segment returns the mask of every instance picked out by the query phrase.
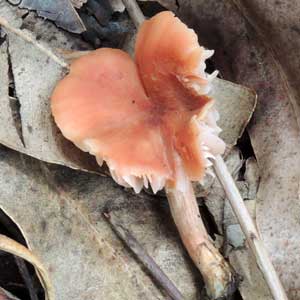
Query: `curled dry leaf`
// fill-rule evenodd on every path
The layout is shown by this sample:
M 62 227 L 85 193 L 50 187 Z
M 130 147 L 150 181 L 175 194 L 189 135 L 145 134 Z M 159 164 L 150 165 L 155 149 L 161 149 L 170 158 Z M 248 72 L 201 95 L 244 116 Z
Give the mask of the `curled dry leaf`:
M 75 8 L 79 9 L 88 1 L 86 0 L 70 0 L 72 4 Z
M 0 300 L 19 300 L 19 298 L 17 298 L 7 291 L 0 287 Z
M 17 126 L 13 117 L 10 105 L 8 85 L 0 85 L 1 104 L 3 108 L 0 113 L 0 122 L 6 124 L 0 132 L 0 139 L 2 143 L 11 148 L 35 157 L 39 159 L 54 163 L 64 164 L 74 168 L 89 170 L 97 170 L 98 168 L 92 159 L 80 152 L 70 143 L 63 138 L 53 123 L 50 111 L 48 98 L 58 78 L 60 78 L 64 72 L 58 65 L 42 53 L 31 44 L 25 42 L 13 34 L 8 33 L 7 40 L 0 46 L 1 54 L 0 60 L 1 66 L 1 80 L 7 83 L 10 75 L 13 80 L 14 86 L 14 94 L 17 100 L 20 104 L 19 119 Z M 53 24 L 47 24 L 37 21 L 33 28 L 37 34 L 43 34 L 45 38 L 54 40 L 53 47 L 67 43 L 70 48 L 76 43 L 76 39 L 71 40 L 67 34 L 61 34 Z M 9 18 L 11 24 L 19 28 L 22 24 L 22 19 L 17 18 L 14 10 L 7 4 L 2 3 L 0 13 Z M 19 125 L 22 129 L 22 141 L 18 135 L 17 128 Z M 35 63 L 31 64 L 34 57 Z
M 122 0 L 109 0 L 110 3 L 114 11 L 119 12 L 124 12 L 125 8 L 124 4 L 123 4 Z
M 37 11 L 37 14 L 42 17 L 46 18 L 53 21 L 60 27 L 71 32 L 76 33 L 81 33 L 85 31 L 85 27 L 82 21 L 73 6 L 70 0 L 50 1 L 52 0 L 20 0 L 19 7 Z
M 0 249 L 3 251 L 8 252 L 14 255 L 22 258 L 33 265 L 34 266 L 44 288 L 46 300 L 54 300 L 54 292 L 52 284 L 50 280 L 48 272 L 38 258 L 29 250 L 26 247 L 19 243 L 3 235 L 0 235 Z

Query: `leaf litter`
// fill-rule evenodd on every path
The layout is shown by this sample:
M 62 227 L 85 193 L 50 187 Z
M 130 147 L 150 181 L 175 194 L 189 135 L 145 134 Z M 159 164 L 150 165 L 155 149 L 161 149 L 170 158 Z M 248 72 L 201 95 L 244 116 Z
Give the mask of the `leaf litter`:
M 48 166 L 41 163 L 39 168 L 37 162 L 33 172 L 29 166 L 36 163 L 28 158 L 21 156 L 21 161 L 17 155 L 4 150 L 3 169 L 17 175 L 15 179 L 19 185 L 30 186 L 38 184 L 38 197 L 31 195 L 31 191 L 26 191 L 25 196 L 17 194 L 18 201 L 23 203 L 18 209 L 11 203 L 7 203 L 7 194 L 3 194 L 1 207 L 13 218 L 23 231 L 29 245 L 43 260 L 47 265 L 60 299 L 67 299 L 71 295 L 73 299 L 85 292 L 84 285 L 90 287 L 88 296 L 113 295 L 117 299 L 122 299 L 126 293 L 133 299 L 140 297 L 141 293 L 150 299 L 155 295 L 161 298 L 160 293 L 145 274 L 140 272 L 135 276 L 131 275 L 140 268 L 115 238 L 111 231 L 104 223 L 100 211 L 109 204 L 122 212 L 121 216 L 144 244 L 148 251 L 166 271 L 183 293 L 193 300 L 196 296 L 195 275 L 186 257 L 182 255 L 182 248 L 172 233 L 164 233 L 163 225 L 157 218 L 157 210 L 152 207 L 153 199 L 145 194 L 134 196 L 114 186 L 109 178 L 93 177 L 96 182 L 89 193 L 82 194 L 80 188 L 85 190 L 80 180 L 86 176 L 86 183 L 90 181 L 92 175 L 75 173 L 69 181 L 63 177 L 64 187 L 67 191 L 66 201 L 61 199 L 60 182 L 51 183 L 51 172 L 47 172 Z M 70 144 L 64 145 L 65 141 L 55 127 L 49 111 L 49 96 L 53 87 L 63 74 L 63 69 L 30 45 L 9 33 L 5 43 L 1 45 L 1 61 L 6 71 L 3 78 L 8 78 L 9 56 L 14 77 L 14 86 L 17 97 L 21 104 L 20 111 L 25 148 L 22 144 L 14 124 L 0 136 L 1 142 L 14 149 L 44 161 L 56 163 L 83 170 L 95 171 L 93 163 Z M 216 84 L 216 98 L 224 104 L 220 110 L 224 138 L 231 148 L 237 141 L 249 120 L 256 104 L 255 93 L 251 90 L 219 79 Z M 46 21 L 38 22 L 31 28 L 37 36 L 39 32 L 54 32 L 47 36 L 43 34 L 40 38 L 52 47 L 82 49 L 82 45 L 76 45 L 76 39 L 61 31 Z M 24 218 L 24 203 L 32 216 L 36 218 L 35 207 L 44 218 L 40 222 L 45 225 L 45 214 L 52 217 L 51 222 L 55 223 L 49 231 L 47 243 L 45 240 L 43 230 L 34 228 Z M 116 268 L 123 270 L 116 279 L 121 284 L 129 280 L 135 282 L 139 277 L 137 285 L 131 285 L 122 293 L 112 290 L 112 286 L 117 282 L 105 274 L 111 272 L 110 260 L 120 248 L 122 252 L 117 258 Z M 84 266 L 90 272 L 79 286 L 74 288 L 70 283 L 70 266 L 75 270 L 73 280 L 77 283 L 78 270 Z M 16 27 L 20 27 L 22 22 L 11 8 L 2 4 L 0 8 L 0 15 L 10 9 L 10 21 L 14 22 Z M 100 261 L 97 256 L 89 254 L 96 252 L 92 233 L 95 233 L 97 242 L 104 240 L 97 246 L 108 254 Z M 97 190 L 100 181 L 107 181 L 108 196 Z M 60 233 L 66 224 L 67 232 L 76 232 L 75 237 L 69 238 L 66 246 L 63 242 L 66 238 L 65 232 Z M 57 177 L 61 178 L 66 171 L 55 166 Z M 58 240 L 61 246 L 50 251 L 44 244 L 56 245 Z M 82 245 L 82 234 L 88 232 L 87 242 Z M 8 92 L 1 91 L 1 99 L 8 99 Z M 61 258 L 58 253 L 68 253 L 68 257 Z M 0 122 L 11 122 L 0 115 Z M 129 208 L 134 207 L 133 211 L 124 208 L 130 200 Z M 63 273 L 69 281 L 60 281 Z M 93 286 L 93 282 L 102 282 L 103 285 Z M 240 112 L 232 118 L 234 110 Z M 78 194 L 82 197 L 78 207 Z M 34 198 L 32 203 L 28 203 L 28 198 Z M 74 184 L 73 177 L 80 177 Z M 52 220 L 58 216 L 61 211 L 59 220 Z M 9 192 L 13 197 L 13 191 L 11 187 Z M 101 263 L 105 265 L 100 273 Z M 2 189 L 10 189 L 5 184 Z M 78 262 L 73 261 L 80 255 Z M 32 57 L 36 60 L 32 66 Z M 47 78 L 43 77 L 43 73 L 47 73 Z M 170 224 L 171 232 L 175 229 Z M 26 24 L 27 16 L 22 23 Z M 31 13 L 27 19 L 33 18 Z M 20 163 L 13 164 L 16 159 Z M 23 57 L 20 59 L 20 49 Z M 6 164 L 7 159 L 11 164 Z M 70 218 L 75 219 L 71 223 Z
M 298 166 L 300 157 L 298 116 L 299 97 L 292 87 L 296 86 L 299 58 L 294 52 L 300 39 L 296 37 L 295 22 L 299 9 L 298 3 L 286 1 L 271 1 L 267 3 L 259 1 L 234 1 L 218 2 L 196 1 L 179 1 L 179 14 L 186 19 L 187 23 L 198 30 L 200 38 L 206 46 L 216 49 L 214 60 L 224 78 L 246 85 L 256 90 L 258 94 L 258 104 L 249 128 L 249 134 L 260 172 L 260 179 L 256 199 L 256 223 L 290 299 L 300 299 L 299 289 L 300 285 L 300 279 L 295 268 L 300 264 L 299 259 L 298 246 L 300 242 L 298 217 L 300 212 L 299 199 L 299 180 L 300 175 Z M 255 293 L 256 283 L 261 281 L 260 273 L 253 271 L 253 265 L 248 263 L 244 254 L 240 253 L 241 257 L 236 253 L 234 260 L 245 263 L 241 268 L 241 273 L 252 274 L 246 278 L 249 285 L 242 285 L 241 292 L 244 299 L 256 299 Z

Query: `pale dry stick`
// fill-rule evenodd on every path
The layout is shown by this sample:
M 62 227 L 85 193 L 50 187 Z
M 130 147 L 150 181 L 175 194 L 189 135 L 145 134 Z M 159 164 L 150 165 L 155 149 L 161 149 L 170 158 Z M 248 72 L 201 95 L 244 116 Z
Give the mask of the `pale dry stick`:
M 11 32 L 15 34 L 23 39 L 28 42 L 32 44 L 36 47 L 42 52 L 59 64 L 62 67 L 67 69 L 69 68 L 69 64 L 67 63 L 55 54 L 52 50 L 40 43 L 32 36 L 28 33 L 24 31 L 14 27 L 15 26 L 10 25 L 8 21 L 2 17 L 0 17 L 0 25 L 2 26 Z
M 0 235 L 0 249 L 6 252 L 10 253 L 14 255 L 22 258 L 30 263 L 34 266 L 44 288 L 46 300 L 54 300 L 54 290 L 47 271 L 43 265 L 40 261 L 31 251 L 21 244 L 3 235 Z
M 135 25 L 137 29 L 139 28 L 141 24 L 145 21 L 145 18 L 140 8 L 135 0 L 122 0 L 123 3 L 128 13 Z
M 221 156 L 217 156 L 214 161 L 214 167 L 218 178 L 223 186 L 229 201 L 237 218 L 246 237 L 248 243 L 255 256 L 258 265 L 263 274 L 264 277 L 275 300 L 288 300 L 287 296 L 267 252 L 254 223 L 248 211 L 232 177 L 229 172 L 225 163 Z

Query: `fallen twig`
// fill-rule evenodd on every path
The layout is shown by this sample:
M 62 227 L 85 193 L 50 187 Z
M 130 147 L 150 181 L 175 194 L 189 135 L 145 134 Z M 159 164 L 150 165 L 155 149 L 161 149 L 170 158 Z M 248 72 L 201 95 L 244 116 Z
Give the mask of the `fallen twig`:
M 126 8 L 127 11 L 130 16 L 136 27 L 137 28 L 139 28 L 142 23 L 144 22 L 145 18 L 141 10 L 136 1 L 128 0 L 122 0 L 123 3 Z
M 0 25 L 8 30 L 13 33 L 20 37 L 24 40 L 32 44 L 42 52 L 52 59 L 64 68 L 69 68 L 69 64 L 67 63 L 58 56 L 49 48 L 37 41 L 35 37 L 24 31 L 14 27 L 10 25 L 8 21 L 2 17 L 0 17 Z
M 214 161 L 214 166 L 217 176 L 224 188 L 228 199 L 239 222 L 248 242 L 251 249 L 255 256 L 258 265 L 266 281 L 275 300 L 288 300 L 288 299 L 282 285 L 261 239 L 254 223 L 235 184 L 234 180 L 230 174 L 222 157 L 221 156 L 217 156 Z
M 120 238 L 128 247 L 138 258 L 143 264 L 159 285 L 160 284 L 170 297 L 174 300 L 183 300 L 184 298 L 180 292 L 172 282 L 156 263 L 153 259 L 145 250 L 139 243 L 131 233 L 119 223 L 111 213 L 105 213 L 104 215 L 107 220 L 110 224 L 115 232 Z

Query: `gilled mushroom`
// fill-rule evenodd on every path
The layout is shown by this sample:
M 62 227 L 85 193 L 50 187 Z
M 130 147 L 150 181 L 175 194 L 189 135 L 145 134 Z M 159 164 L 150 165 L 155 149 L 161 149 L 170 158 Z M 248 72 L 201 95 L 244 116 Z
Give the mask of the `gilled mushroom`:
M 221 129 L 217 126 L 218 114 L 213 105 L 213 100 L 209 95 L 212 80 L 216 77 L 217 71 L 210 75 L 205 72 L 205 60 L 214 53 L 199 46 L 197 35 L 170 12 L 163 12 L 144 22 L 138 33 L 135 51 L 135 63 L 126 52 L 115 49 L 104 48 L 96 50 L 74 61 L 71 65 L 69 74 L 59 82 L 53 93 L 51 100 L 52 112 L 56 123 L 64 135 L 81 149 L 94 155 L 100 165 L 105 161 L 114 180 L 122 186 L 131 187 L 137 192 L 150 185 L 155 193 L 165 187 L 172 214 L 183 242 L 192 259 L 202 273 L 209 294 L 213 299 L 226 295 L 234 283 L 234 278 L 231 268 L 213 245 L 204 227 L 190 181 L 201 181 L 205 173 L 212 165 L 210 159 L 224 151 L 226 144 L 217 136 Z
M 207 159 L 213 151 L 217 154 L 213 160 L 213 167 L 245 235 L 252 252 L 275 300 L 288 300 L 287 296 L 257 229 L 229 172 L 222 158 L 218 153 L 222 152 L 222 142 L 216 137 L 219 129 L 216 125 L 217 115 L 212 108 L 212 100 L 205 95 L 209 90 L 209 83 L 212 79 L 204 72 L 207 53 L 202 56 L 198 53 L 205 50 L 197 45 L 195 35 L 178 20 L 171 22 L 173 15 L 169 13 L 164 13 L 145 23 L 138 40 L 142 49 L 147 51 L 145 56 L 141 55 L 139 68 L 144 70 L 138 71 L 127 55 L 119 51 L 110 49 L 98 50 L 85 59 L 72 65 L 71 75 L 62 82 L 69 88 L 56 93 L 58 104 L 58 118 L 62 121 L 61 125 L 65 127 L 66 131 L 83 150 L 95 153 L 100 165 L 104 158 L 110 165 L 110 169 L 116 180 L 125 186 L 132 186 L 137 190 L 150 183 L 156 191 L 164 184 L 166 189 L 172 213 L 184 243 L 194 261 L 204 276 L 209 294 L 213 296 L 224 295 L 234 282 L 230 269 L 227 264 L 210 242 L 201 219 L 190 181 L 202 177 L 204 172 L 209 170 L 209 163 Z M 109 156 L 101 154 L 104 149 L 106 153 L 114 154 L 111 147 L 116 147 L 122 143 L 118 142 L 121 137 L 126 145 L 134 135 L 135 130 L 140 141 L 132 144 L 151 154 L 148 159 L 134 160 L 127 153 L 129 168 L 124 165 L 121 174 Z M 0 25 L 34 46 L 62 67 L 69 70 L 69 64 L 63 60 L 50 49 L 38 41 L 30 34 L 13 26 L 4 18 L 0 17 Z M 133 95 L 148 99 L 138 108 L 146 110 L 134 119 L 130 114 L 131 126 L 126 113 L 128 107 L 128 97 Z M 144 22 L 144 17 L 135 0 L 122 0 L 137 27 Z M 144 41 L 148 41 L 148 46 L 169 44 L 171 54 L 164 57 L 158 56 L 165 53 L 154 48 L 155 55 L 143 48 Z M 162 92 L 162 102 L 155 102 L 149 95 L 147 89 L 153 89 L 152 94 L 158 100 L 160 86 L 163 90 L 170 89 L 170 93 Z M 158 165 L 145 164 L 150 168 L 144 173 L 140 163 L 154 159 Z M 170 36 L 162 36 L 158 31 L 169 29 L 168 26 L 174 26 L 166 33 L 173 33 L 173 45 Z M 114 120 L 120 121 L 120 117 L 124 117 L 125 129 L 117 127 L 118 122 L 110 124 Z M 76 136 L 76 120 L 86 128 Z M 165 81 L 171 86 L 150 83 L 155 78 Z M 112 94 L 100 81 L 118 89 Z M 99 110 L 105 110 L 101 116 L 107 123 L 92 119 L 98 117 Z M 83 89 L 96 87 L 98 82 L 100 88 L 89 94 Z M 117 108 L 122 112 L 113 119 L 111 109 Z M 126 75 L 128 82 L 120 85 L 120 74 Z M 196 102 L 192 103 L 183 96 L 193 94 Z M 105 57 L 113 64 L 103 69 Z M 135 128 L 146 124 L 140 120 L 152 120 L 146 126 L 142 126 L 140 131 Z M 115 134 L 111 140 L 107 137 L 119 130 L 123 130 L 123 134 Z M 182 55 L 173 49 L 172 46 L 185 50 Z M 197 57 L 199 59 L 198 72 L 193 67 Z M 98 63 L 103 61 L 102 71 L 97 70 Z M 94 117 L 90 117 L 90 106 L 94 107 Z M 84 119 L 80 119 L 80 109 L 83 108 Z M 159 155 L 146 151 L 148 146 Z M 59 114 L 74 109 L 73 114 Z M 121 147 L 115 149 L 117 153 L 123 154 Z M 122 103 L 116 95 L 125 96 Z M 183 109 L 177 111 L 176 106 L 179 103 Z M 84 53 L 73 53 L 70 57 L 81 55 Z M 182 47 L 181 42 L 192 42 Z M 160 134 L 155 133 L 154 128 L 161 130 Z M 77 83 L 82 86 L 73 91 Z M 99 142 L 100 132 L 104 142 Z M 198 159 L 194 166 L 192 162 L 194 158 Z M 154 146 L 163 146 L 160 151 Z M 153 176 L 155 173 L 162 176 L 157 178 Z M 119 67 L 115 64 L 120 62 L 124 62 Z M 85 85 L 81 80 L 92 83 Z M 65 102 L 68 96 L 76 94 Z M 200 157 L 194 157 L 197 150 Z M 153 118 L 145 118 L 151 113 Z M 154 73 L 160 76 L 151 78 Z M 156 64 L 149 62 L 150 57 Z M 177 96 L 182 103 L 176 102 Z M 74 79 L 72 87 L 70 77 Z M 148 143 L 147 136 L 153 143 Z M 187 118 L 189 110 L 191 119 Z M 150 68 L 144 67 L 149 63 Z M 128 87 L 127 95 L 124 90 Z M 160 72 L 160 65 L 164 66 Z M 160 28 L 159 24 L 166 25 Z M 176 76 L 177 73 L 185 76 Z M 186 128 L 186 137 L 183 133 Z M 83 132 L 89 133 L 86 137 Z M 153 34 L 154 28 L 157 34 Z M 166 51 L 167 47 L 161 47 Z M 129 136 L 123 135 L 129 132 Z

